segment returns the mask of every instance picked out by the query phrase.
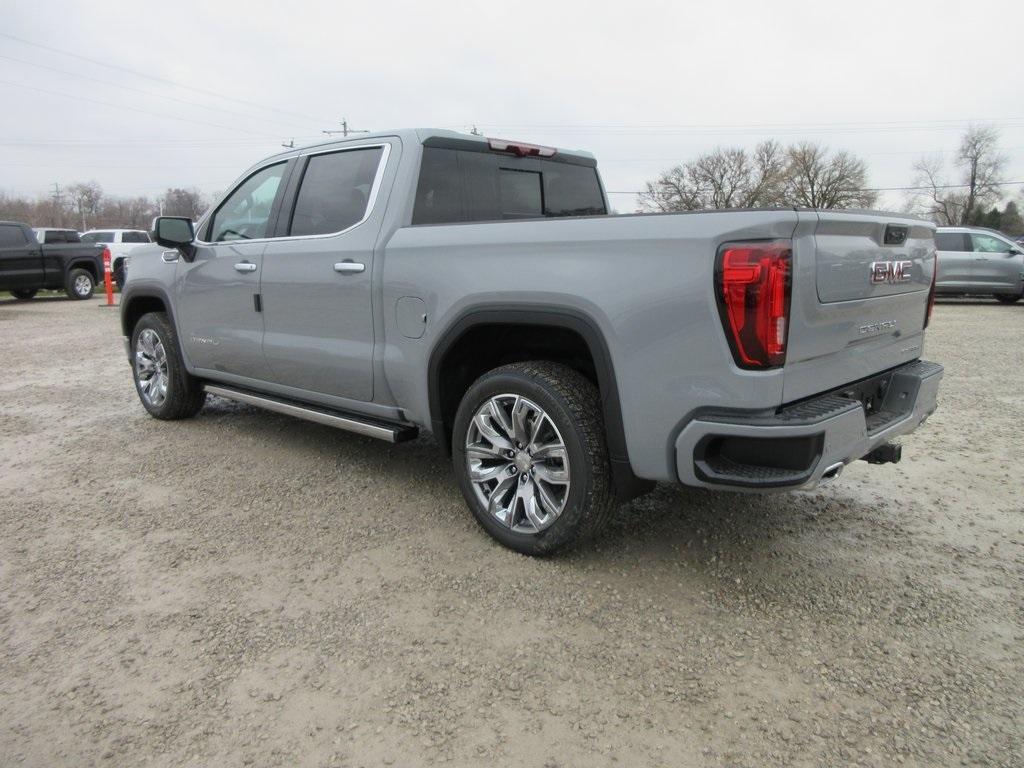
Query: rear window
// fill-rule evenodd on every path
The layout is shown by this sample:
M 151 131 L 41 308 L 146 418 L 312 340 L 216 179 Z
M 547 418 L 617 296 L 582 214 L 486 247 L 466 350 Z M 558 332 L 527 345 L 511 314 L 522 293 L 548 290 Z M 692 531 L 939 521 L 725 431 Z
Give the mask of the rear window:
M 97 231 L 95 232 L 87 233 L 81 236 L 81 241 L 87 243 L 115 243 L 115 233 L 111 231 Z
M 478 152 L 425 146 L 412 222 L 412 224 L 426 224 L 592 215 L 607 214 L 596 168 L 549 160 L 516 157 L 502 153 Z
M 122 243 L 149 243 L 150 239 L 148 233 L 139 231 L 122 232 Z
M 22 230 L 20 227 L 9 225 L 0 225 L 0 247 L 12 247 L 23 246 L 27 243 Z
M 972 249 L 966 245 L 966 235 L 959 233 L 940 233 L 935 234 L 936 248 L 940 251 L 968 251 Z

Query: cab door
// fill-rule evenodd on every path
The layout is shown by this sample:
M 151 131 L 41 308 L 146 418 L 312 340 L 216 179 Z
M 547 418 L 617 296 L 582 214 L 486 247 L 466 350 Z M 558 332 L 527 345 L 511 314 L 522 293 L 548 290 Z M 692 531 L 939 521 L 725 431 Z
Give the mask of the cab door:
M 264 254 L 278 214 L 286 177 L 291 168 L 289 162 L 281 162 L 263 168 L 248 176 L 220 205 L 203 228 L 195 244 L 195 257 L 190 263 L 179 258 L 176 269 L 177 317 L 181 343 L 191 364 L 209 374 L 220 373 L 261 381 L 269 379 L 268 369 L 262 352 L 263 319 L 259 303 L 260 281 Z
M 1009 242 L 993 235 L 982 233 L 971 233 L 970 238 L 973 245 L 974 266 L 973 281 L 981 288 L 995 292 L 1015 292 L 1019 290 L 1021 267 L 1021 255 L 1018 248 Z
M 263 260 L 261 287 L 265 326 L 263 350 L 275 383 L 313 393 L 370 402 L 373 397 L 373 342 L 372 279 L 376 244 L 383 216 L 382 180 L 393 145 L 378 141 L 361 145 L 324 151 L 301 157 L 290 186 L 296 189 L 283 210 L 278 227 L 279 238 L 269 241 Z
M 935 236 L 937 253 L 938 269 L 936 283 L 939 288 L 945 287 L 951 289 L 965 289 L 970 287 L 973 274 L 974 262 L 973 248 L 968 234 L 960 232 L 937 232 Z
M 40 246 L 34 237 L 29 242 L 22 227 L 15 224 L 0 224 L 0 284 L 7 288 L 40 288 L 44 283 L 43 265 Z

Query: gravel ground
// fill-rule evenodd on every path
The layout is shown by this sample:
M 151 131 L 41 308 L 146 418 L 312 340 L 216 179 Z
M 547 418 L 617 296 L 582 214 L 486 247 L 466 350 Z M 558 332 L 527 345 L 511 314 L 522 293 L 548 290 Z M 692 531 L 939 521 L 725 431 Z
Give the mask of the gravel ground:
M 837 481 L 818 490 L 768 497 L 715 494 L 666 486 L 621 509 L 606 536 L 586 548 L 555 559 L 531 560 L 497 547 L 473 522 L 440 455 L 429 441 L 395 446 L 213 399 L 194 421 L 160 424 L 144 414 L 130 381 L 113 312 L 86 301 L 0 302 L 0 765 L 403 766 L 430 764 L 536 766 L 1023 765 L 1024 513 L 1019 465 L 1024 407 L 1024 308 L 981 301 L 939 304 L 926 356 L 947 365 L 940 409 L 920 432 L 904 439 L 904 463 L 877 468 L 857 462 Z

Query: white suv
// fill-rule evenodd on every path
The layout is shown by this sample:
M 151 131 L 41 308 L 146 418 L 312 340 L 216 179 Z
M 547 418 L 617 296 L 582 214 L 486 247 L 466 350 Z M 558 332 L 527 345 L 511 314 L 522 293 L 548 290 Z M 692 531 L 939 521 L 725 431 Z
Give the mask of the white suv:
M 152 242 L 148 232 L 141 230 L 119 229 L 105 229 L 103 230 L 91 230 L 81 235 L 81 242 L 86 243 L 102 243 L 109 247 L 111 254 L 111 266 L 114 278 L 119 288 L 123 288 L 126 277 L 126 272 L 131 252 L 141 244 L 147 244 Z

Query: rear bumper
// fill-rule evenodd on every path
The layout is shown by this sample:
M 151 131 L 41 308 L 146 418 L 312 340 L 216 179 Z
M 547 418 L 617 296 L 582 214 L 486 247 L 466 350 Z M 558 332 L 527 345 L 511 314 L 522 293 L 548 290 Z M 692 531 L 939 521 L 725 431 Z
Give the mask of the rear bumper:
M 686 485 L 711 488 L 756 491 L 811 487 L 836 474 L 847 463 L 860 458 L 879 445 L 899 435 L 911 432 L 936 409 L 939 383 L 943 373 L 942 365 L 925 361 L 916 361 L 847 387 L 787 406 L 774 413 L 703 413 L 685 425 L 675 442 L 678 479 Z M 862 399 L 876 397 L 875 405 L 869 416 Z

